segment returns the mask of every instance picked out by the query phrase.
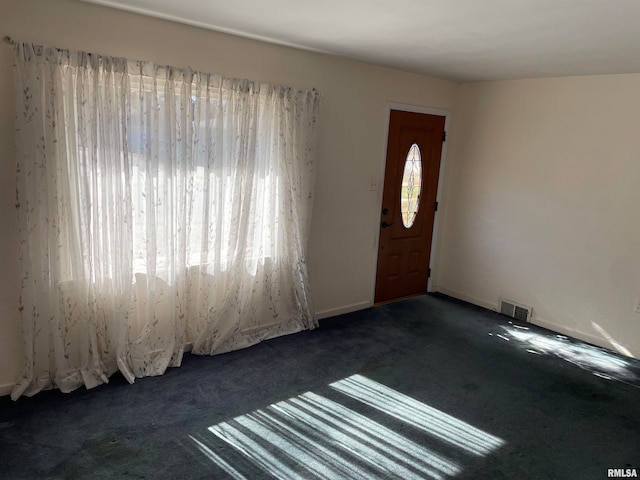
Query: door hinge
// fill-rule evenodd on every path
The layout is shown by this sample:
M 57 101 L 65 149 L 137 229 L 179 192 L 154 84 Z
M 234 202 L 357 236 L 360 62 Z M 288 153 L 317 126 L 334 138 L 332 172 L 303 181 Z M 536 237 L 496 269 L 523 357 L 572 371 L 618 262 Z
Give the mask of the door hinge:
M 445 131 L 443 131 L 442 142 L 446 142 L 447 134 L 447 132 Z
M 432 277 L 431 276 L 431 268 L 429 268 L 428 271 L 428 278 Z
M 435 211 L 438 211 L 438 203 L 436 200 L 435 205 Z

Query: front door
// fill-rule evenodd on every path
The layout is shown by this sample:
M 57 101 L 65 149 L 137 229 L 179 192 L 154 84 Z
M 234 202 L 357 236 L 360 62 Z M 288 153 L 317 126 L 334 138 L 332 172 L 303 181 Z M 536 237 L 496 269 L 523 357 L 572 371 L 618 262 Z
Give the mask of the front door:
M 375 302 L 382 302 L 427 292 L 431 245 L 436 207 L 436 199 L 445 122 L 445 116 L 440 116 L 392 110 L 390 116 L 380 229 L 375 295 Z

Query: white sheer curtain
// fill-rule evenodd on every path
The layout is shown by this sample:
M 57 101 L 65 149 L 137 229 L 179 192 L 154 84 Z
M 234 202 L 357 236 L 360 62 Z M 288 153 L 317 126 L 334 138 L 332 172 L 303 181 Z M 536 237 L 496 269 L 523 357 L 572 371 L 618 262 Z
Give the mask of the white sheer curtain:
M 83 385 L 89 388 L 102 383 L 118 370 L 132 383 L 136 377 L 162 374 L 168 366 L 179 366 L 186 345 L 191 344 L 196 354 L 215 354 L 248 346 L 260 340 L 317 326 L 308 285 L 305 252 L 312 203 L 314 135 L 319 99 L 316 92 L 250 82 L 148 63 L 18 43 L 14 45 L 16 66 L 18 179 L 17 202 L 20 229 L 21 293 L 20 303 L 26 351 L 24 374 L 12 392 L 12 398 L 54 387 L 66 392 Z

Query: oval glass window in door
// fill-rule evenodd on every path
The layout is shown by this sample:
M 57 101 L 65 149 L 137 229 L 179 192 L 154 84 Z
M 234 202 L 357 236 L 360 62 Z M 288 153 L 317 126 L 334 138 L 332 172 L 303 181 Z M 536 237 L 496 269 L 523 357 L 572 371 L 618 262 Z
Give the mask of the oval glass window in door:
M 414 142 L 410 148 L 405 160 L 401 188 L 401 209 L 403 225 L 408 229 L 412 226 L 419 208 L 421 190 L 422 186 L 422 175 L 421 154 L 419 146 Z

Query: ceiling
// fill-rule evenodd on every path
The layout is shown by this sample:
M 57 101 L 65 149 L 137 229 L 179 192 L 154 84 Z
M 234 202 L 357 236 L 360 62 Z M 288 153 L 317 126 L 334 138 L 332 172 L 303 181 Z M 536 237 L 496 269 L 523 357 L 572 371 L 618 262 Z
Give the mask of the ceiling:
M 110 0 L 82 0 L 274 43 L 342 56 L 370 63 L 461 82 L 538 77 L 640 72 L 640 0 L 315 0 Z

